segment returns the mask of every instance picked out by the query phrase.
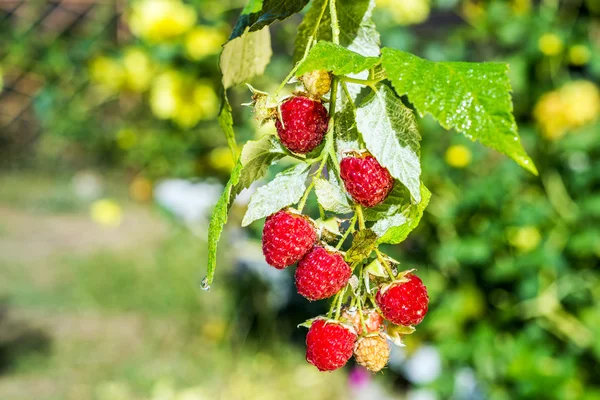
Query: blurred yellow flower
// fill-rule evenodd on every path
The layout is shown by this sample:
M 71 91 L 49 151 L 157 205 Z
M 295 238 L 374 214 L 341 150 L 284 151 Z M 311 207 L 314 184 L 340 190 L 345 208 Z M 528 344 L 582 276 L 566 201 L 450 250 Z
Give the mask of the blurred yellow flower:
M 93 221 L 100 225 L 108 227 L 118 227 L 122 220 L 122 210 L 120 206 L 114 201 L 109 199 L 102 199 L 96 201 L 91 205 L 90 210 L 90 216 Z
M 163 73 L 156 78 L 151 89 L 150 100 L 150 105 L 153 113 L 160 119 L 171 119 L 184 128 L 189 128 L 194 126 L 201 120 L 213 118 L 217 114 L 219 104 L 217 95 L 211 85 L 202 81 L 198 81 L 191 77 L 181 74 L 176 71 L 172 70 Z
M 511 227 L 507 229 L 507 234 L 509 243 L 513 246 L 519 250 L 523 252 L 528 252 L 533 250 L 538 246 L 541 241 L 541 236 L 539 231 L 536 227 L 532 226 L 527 226 L 523 227 Z
M 118 131 L 116 138 L 117 143 L 118 147 L 124 150 L 127 150 L 133 147 L 137 142 L 137 134 L 133 129 L 129 128 L 123 128 Z
M 226 37 L 222 31 L 212 27 L 200 26 L 195 28 L 186 35 L 185 42 L 185 47 L 187 55 L 194 60 L 198 60 L 210 55 L 215 54 L 219 52 L 222 44 L 226 41 Z
M 590 61 L 591 57 L 591 52 L 587 46 L 583 45 L 575 45 L 570 48 L 568 53 L 569 61 L 572 65 L 581 66 L 586 64 Z
M 228 172 L 232 170 L 234 166 L 234 162 L 233 157 L 231 151 L 228 147 L 217 147 L 209 153 L 208 161 L 212 168 L 223 171 Z
M 447 150 L 445 154 L 445 159 L 448 165 L 455 168 L 463 168 L 469 165 L 472 158 L 472 154 L 469 148 L 465 146 L 461 145 L 451 145 Z
M 396 23 L 403 25 L 409 25 L 422 23 L 428 18 L 430 11 L 430 7 L 429 0 L 377 0 L 377 6 L 383 8 L 387 9 Z
M 590 123 L 597 119 L 600 114 L 600 92 L 597 86 L 591 82 L 587 81 L 574 81 L 566 84 L 560 88 L 542 95 L 535 106 L 533 111 L 533 115 L 541 130 L 542 135 L 548 139 L 553 140 L 559 139 L 563 136 L 570 130 Z
M 90 61 L 88 68 L 91 80 L 113 91 L 118 91 L 123 85 L 125 78 L 125 70 L 119 61 L 105 56 L 97 56 Z
M 485 10 L 481 2 L 474 0 L 467 0 L 462 5 L 462 13 L 465 19 L 473 22 L 478 20 L 485 15 Z
M 561 38 L 557 35 L 553 33 L 545 33 L 539 38 L 538 42 L 538 46 L 540 50 L 544 55 L 548 56 L 552 56 L 557 55 L 561 53 L 563 48 L 563 42 Z
M 528 13 L 531 9 L 531 0 L 512 0 L 512 9 L 515 15 L 524 15 Z
M 152 198 L 153 190 L 153 186 L 152 182 L 148 179 L 141 176 L 136 176 L 131 182 L 129 186 L 129 193 L 131 198 L 135 201 L 141 203 L 145 203 L 149 202 Z
M 152 80 L 154 73 L 154 67 L 149 55 L 142 50 L 137 48 L 129 48 L 125 50 L 123 57 L 123 63 L 126 76 L 126 84 L 127 88 L 135 92 L 142 92 L 148 89 Z
M 133 4 L 129 21 L 132 32 L 136 35 L 148 41 L 158 43 L 171 41 L 188 32 L 196 23 L 197 16 L 193 6 L 185 4 L 177 0 L 143 0 Z

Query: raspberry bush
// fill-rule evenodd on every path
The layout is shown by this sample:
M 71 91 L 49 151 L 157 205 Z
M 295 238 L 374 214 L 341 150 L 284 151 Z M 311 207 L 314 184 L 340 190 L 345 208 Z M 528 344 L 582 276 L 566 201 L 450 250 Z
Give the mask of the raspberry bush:
M 202 285 L 207 290 L 214 279 L 217 246 L 231 202 L 239 192 L 264 177 L 270 166 L 285 158 L 294 164 L 257 189 L 251 198 L 242 226 L 266 218 L 263 236 L 263 252 L 268 263 L 279 270 L 298 262 L 295 274 L 298 292 L 310 301 L 331 298 L 328 313 L 300 324 L 309 328 L 307 339 L 307 360 L 324 372 L 342 367 L 354 353 L 357 362 L 376 372 L 384 368 L 389 357 L 389 341 L 402 346 L 402 336 L 413 333 L 428 311 L 429 299 L 425 285 L 414 270 L 402 270 L 399 262 L 386 255 L 380 245 L 401 243 L 417 227 L 431 196 L 421 179 L 420 140 L 415 116 L 429 114 L 446 129 L 453 129 L 510 157 L 530 172 L 537 174 L 535 166 L 522 147 L 513 115 L 507 64 L 496 63 L 431 62 L 402 51 L 379 46 L 379 35 L 371 19 L 375 0 L 313 0 L 298 29 L 293 68 L 277 90 L 270 94 L 251 88 L 255 116 L 260 122 L 274 124 L 273 134 L 246 143 L 238 156 L 227 89 L 263 73 L 271 55 L 269 25 L 299 12 L 308 4 L 308 0 L 250 1 L 243 11 L 221 55 L 223 102 L 219 119 L 237 163 L 213 214 L 209 230 L 209 250 L 208 273 Z M 313 190 L 316 195 L 319 218 L 305 213 L 305 206 Z M 287 84 L 298 84 L 290 96 L 280 96 Z

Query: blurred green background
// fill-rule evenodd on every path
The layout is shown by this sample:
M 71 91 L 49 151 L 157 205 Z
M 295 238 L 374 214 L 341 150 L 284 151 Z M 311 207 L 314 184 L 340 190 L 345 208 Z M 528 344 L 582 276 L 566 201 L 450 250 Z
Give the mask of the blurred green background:
M 333 373 L 320 373 L 304 361 L 304 329 L 295 325 L 326 310 L 325 302 L 308 303 L 295 294 L 290 272 L 275 271 L 264 263 L 260 248 L 260 223 L 244 231 L 238 227 L 249 197 L 245 191 L 235 202 L 223 242 L 215 284 L 208 293 L 198 289 L 205 272 L 207 220 L 234 163 L 215 118 L 219 107 L 218 53 L 243 5 L 242 0 L 138 0 L 0 0 L 0 399 L 196 400 L 215 399 L 600 399 L 600 89 L 600 3 L 593 0 L 558 1 L 380 0 L 374 17 L 384 45 L 410 51 L 432 60 L 502 61 L 510 64 L 515 112 L 525 147 L 536 162 L 541 176 L 530 176 L 510 160 L 441 128 L 428 117 L 421 119 L 424 181 L 434 194 L 422 224 L 404 243 L 388 250 L 408 268 L 417 268 L 432 297 L 428 316 L 402 348 L 394 348 L 389 367 L 376 377 L 352 365 Z M 251 83 L 262 91 L 274 90 L 290 69 L 295 35 L 301 14 L 271 26 L 274 55 L 266 74 Z M 239 143 L 273 131 L 273 126 L 258 127 L 247 107 L 250 92 L 244 87 L 229 90 Z

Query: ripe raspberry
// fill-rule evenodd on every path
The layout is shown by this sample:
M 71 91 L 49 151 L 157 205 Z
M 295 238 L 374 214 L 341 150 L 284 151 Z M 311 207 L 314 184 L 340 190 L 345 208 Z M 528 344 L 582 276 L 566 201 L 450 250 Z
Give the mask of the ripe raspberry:
M 316 231 L 312 223 L 307 217 L 289 210 L 282 210 L 266 218 L 262 239 L 263 253 L 268 264 L 278 269 L 282 269 L 293 264 L 302 258 L 313 246 L 317 240 L 317 236 Z
M 288 99 L 283 102 L 280 107 L 281 117 L 276 120 L 276 126 L 281 142 L 290 150 L 296 153 L 307 153 L 315 148 L 321 143 L 328 128 L 329 115 L 326 109 L 321 102 L 302 96 L 296 96 Z
M 374 309 L 367 309 L 362 311 L 367 333 L 379 332 L 383 324 L 383 317 Z M 362 325 L 358 311 L 350 312 L 350 310 L 344 310 L 342 314 L 342 321 L 347 321 L 353 325 L 359 335 L 363 333 Z
M 319 99 L 324 95 L 330 91 L 331 85 L 331 76 L 329 72 L 325 70 L 317 70 L 310 72 L 306 73 L 299 78 L 302 82 L 306 90 L 310 96 L 314 98 Z
M 383 167 L 379 163 L 374 157 L 368 154 L 344 157 L 340 163 L 340 175 L 348 192 L 356 202 L 366 207 L 372 207 L 382 202 L 387 196 L 391 190 L 394 182 L 389 172 Z
M 420 278 L 412 274 L 405 275 L 406 281 L 400 280 L 380 289 L 376 296 L 376 302 L 385 318 L 395 324 L 400 325 L 415 325 L 420 323 L 424 318 L 428 310 L 428 305 L 429 299 L 426 288 Z
M 354 351 L 354 355 L 356 362 L 373 372 L 377 372 L 384 368 L 388 364 L 391 349 L 386 339 L 382 335 L 379 334 L 375 335 L 371 335 L 360 338 L 355 344 Z
M 332 371 L 341 367 L 349 360 L 353 353 L 353 349 L 357 336 L 351 327 L 342 324 L 334 320 L 317 319 L 312 324 L 308 332 L 306 339 L 307 350 L 306 351 L 306 357 L 307 361 L 315 366 L 321 371 Z
M 320 246 L 315 246 L 299 263 L 295 273 L 295 280 L 298 293 L 310 300 L 318 300 L 330 297 L 339 291 L 346 285 L 352 274 L 351 268 L 344 260 L 341 254 L 335 251 L 331 252 Z

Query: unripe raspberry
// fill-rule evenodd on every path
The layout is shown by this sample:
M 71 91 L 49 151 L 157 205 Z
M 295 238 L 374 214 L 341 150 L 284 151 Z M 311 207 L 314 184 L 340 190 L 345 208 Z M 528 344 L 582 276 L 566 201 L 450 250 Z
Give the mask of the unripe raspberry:
M 368 154 L 354 155 L 343 158 L 340 163 L 340 175 L 348 192 L 356 202 L 366 207 L 372 207 L 384 201 L 384 200 L 392 189 L 394 180 L 388 171 L 372 156 Z
M 306 339 L 307 350 L 306 351 L 306 357 L 307 361 L 315 366 L 321 371 L 332 371 L 345 365 L 352 355 L 354 346 L 357 336 L 352 327 L 340 323 L 336 321 L 322 319 L 318 319 L 314 321 L 309 329 Z
M 327 298 L 332 296 L 344 287 L 348 282 L 352 274 L 352 270 L 338 251 L 330 251 L 320 246 L 315 246 L 312 250 L 305 255 L 299 263 L 295 273 L 295 281 L 298 293 L 310 300 L 318 300 Z
M 317 70 L 310 72 L 306 73 L 299 78 L 302 82 L 306 90 L 310 96 L 314 98 L 319 99 L 324 95 L 330 91 L 331 85 L 331 76 L 329 72 L 325 70 Z
M 263 253 L 268 264 L 278 269 L 282 269 L 299 261 L 313 246 L 317 240 L 317 235 L 313 224 L 307 217 L 289 210 L 281 210 L 267 218 L 264 226 L 262 240 Z
M 383 325 L 383 317 L 374 309 L 366 309 L 362 311 L 367 333 L 372 333 L 379 332 Z M 359 335 L 363 333 L 363 327 L 360 318 L 359 311 L 355 309 L 352 313 L 349 309 L 343 311 L 341 320 L 352 324 L 355 328 Z
M 355 344 L 354 351 L 354 355 L 356 362 L 373 372 L 378 372 L 386 366 L 389 360 L 391 350 L 388 342 L 382 335 L 378 334 L 374 335 L 370 335 L 360 338 Z
M 328 128 L 329 116 L 327 111 L 321 102 L 302 96 L 294 96 L 284 101 L 280 107 L 280 117 L 276 121 L 276 126 L 280 140 L 287 148 L 293 152 L 302 154 L 307 153 L 316 148 L 322 141 Z
M 415 325 L 420 323 L 424 318 L 428 310 L 428 305 L 429 299 L 426 288 L 420 278 L 412 274 L 406 274 L 403 279 L 394 282 L 381 288 L 376 295 L 376 302 L 385 318 L 395 324 L 400 325 Z

